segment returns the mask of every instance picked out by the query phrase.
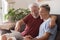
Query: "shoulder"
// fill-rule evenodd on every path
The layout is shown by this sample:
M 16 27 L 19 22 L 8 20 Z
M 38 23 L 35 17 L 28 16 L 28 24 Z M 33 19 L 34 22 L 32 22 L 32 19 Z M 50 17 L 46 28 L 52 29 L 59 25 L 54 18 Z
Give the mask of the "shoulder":
M 51 18 L 47 18 L 49 19 L 45 20 L 45 22 L 48 26 L 49 22 L 50 24 Z
M 32 16 L 33 15 L 29 14 L 27 15 L 22 19 L 28 18 Z

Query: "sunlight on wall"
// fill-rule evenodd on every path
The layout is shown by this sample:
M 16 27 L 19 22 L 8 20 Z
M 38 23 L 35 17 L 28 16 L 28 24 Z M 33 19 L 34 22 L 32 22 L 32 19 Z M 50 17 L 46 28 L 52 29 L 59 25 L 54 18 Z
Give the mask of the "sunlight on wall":
M 8 4 L 6 0 L 2 0 L 2 10 L 5 15 L 7 12 L 7 10 Z
M 7 11 L 8 5 L 8 4 L 6 0 L 2 0 L 2 15 L 3 19 L 2 17 L 3 21 L 6 21 L 4 19 L 4 15 L 7 14 L 8 10 Z

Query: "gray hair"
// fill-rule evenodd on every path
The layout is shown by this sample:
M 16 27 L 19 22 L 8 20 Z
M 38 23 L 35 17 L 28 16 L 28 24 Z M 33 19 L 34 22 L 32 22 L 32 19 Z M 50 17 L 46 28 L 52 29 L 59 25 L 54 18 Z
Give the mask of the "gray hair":
M 39 5 L 37 3 L 33 3 L 28 6 L 28 7 L 31 12 L 31 7 L 35 6 L 39 8 Z

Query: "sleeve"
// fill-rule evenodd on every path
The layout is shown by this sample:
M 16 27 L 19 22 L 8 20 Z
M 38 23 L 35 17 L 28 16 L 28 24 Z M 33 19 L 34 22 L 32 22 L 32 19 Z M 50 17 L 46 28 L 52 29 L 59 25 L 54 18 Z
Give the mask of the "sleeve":
M 29 20 L 29 16 L 31 15 L 28 15 L 23 18 L 24 23 L 26 23 L 26 25 Z
M 51 34 L 52 34 L 56 33 L 57 29 L 57 25 L 55 25 L 55 27 L 51 29 L 50 27 L 49 29 L 49 23 L 47 23 L 45 27 L 45 32 L 47 32 Z

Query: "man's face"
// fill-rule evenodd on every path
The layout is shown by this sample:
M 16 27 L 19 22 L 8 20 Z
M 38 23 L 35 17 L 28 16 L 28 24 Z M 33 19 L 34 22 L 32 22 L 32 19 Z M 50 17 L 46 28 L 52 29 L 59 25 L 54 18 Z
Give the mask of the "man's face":
M 43 19 L 47 16 L 45 15 L 48 15 L 47 10 L 45 8 L 41 7 L 40 6 L 39 14 L 42 20 Z
M 34 18 L 40 17 L 39 16 L 39 8 L 36 6 L 32 6 L 31 8 L 31 12 L 33 13 L 31 13 Z

